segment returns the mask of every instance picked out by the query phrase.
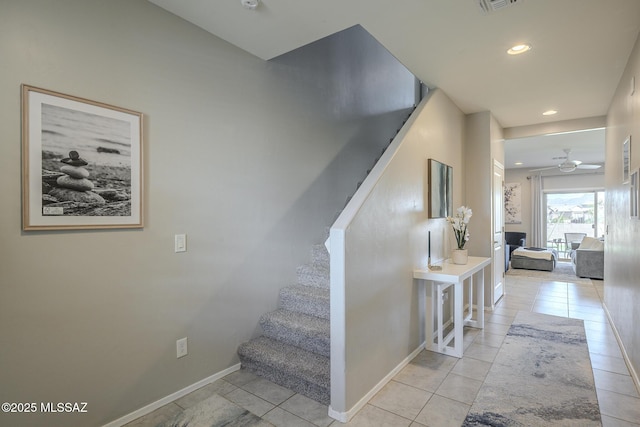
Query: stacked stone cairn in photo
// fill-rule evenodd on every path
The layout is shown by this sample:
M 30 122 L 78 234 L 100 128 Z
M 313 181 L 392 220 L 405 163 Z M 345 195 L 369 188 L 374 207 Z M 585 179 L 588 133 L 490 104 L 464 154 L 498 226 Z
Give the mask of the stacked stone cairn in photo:
M 106 203 L 105 199 L 100 195 L 94 191 L 94 186 L 93 182 L 89 180 L 90 172 L 84 167 L 88 165 L 88 162 L 81 158 L 77 151 L 69 151 L 69 157 L 60 160 L 64 164 L 60 169 L 60 173 L 53 173 L 49 175 L 49 180 L 43 175 L 43 201 L 51 203 L 62 202 L 71 202 L 84 203 L 94 205 L 101 205 Z

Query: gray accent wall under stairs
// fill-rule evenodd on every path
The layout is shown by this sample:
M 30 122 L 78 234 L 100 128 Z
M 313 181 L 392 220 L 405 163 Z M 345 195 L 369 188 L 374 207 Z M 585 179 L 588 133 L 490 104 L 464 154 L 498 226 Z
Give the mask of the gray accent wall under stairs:
M 242 367 L 272 381 L 324 404 L 330 404 L 330 365 L 329 360 L 330 348 L 329 297 L 329 254 L 323 244 L 313 245 L 310 262 L 297 269 L 298 283 L 281 289 L 278 309 L 262 316 L 259 322 L 264 334 L 240 345 L 238 351 Z

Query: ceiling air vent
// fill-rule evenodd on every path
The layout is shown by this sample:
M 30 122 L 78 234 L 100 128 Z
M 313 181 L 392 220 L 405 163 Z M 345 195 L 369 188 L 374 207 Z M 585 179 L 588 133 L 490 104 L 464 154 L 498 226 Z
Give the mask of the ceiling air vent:
M 488 13 L 496 11 L 523 1 L 524 0 L 477 0 L 480 7 L 484 12 Z

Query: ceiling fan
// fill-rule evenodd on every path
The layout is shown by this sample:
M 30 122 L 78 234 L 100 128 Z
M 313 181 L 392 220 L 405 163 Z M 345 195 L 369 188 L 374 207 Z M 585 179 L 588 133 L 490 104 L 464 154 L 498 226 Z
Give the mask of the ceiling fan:
M 563 149 L 567 156 L 557 157 L 553 159 L 564 159 L 564 161 L 556 166 L 542 168 L 536 169 L 531 170 L 531 172 L 541 171 L 545 170 L 549 170 L 557 168 L 562 172 L 568 173 L 576 170 L 577 169 L 597 169 L 601 167 L 601 165 L 593 164 L 584 164 L 578 160 L 570 160 L 571 149 Z

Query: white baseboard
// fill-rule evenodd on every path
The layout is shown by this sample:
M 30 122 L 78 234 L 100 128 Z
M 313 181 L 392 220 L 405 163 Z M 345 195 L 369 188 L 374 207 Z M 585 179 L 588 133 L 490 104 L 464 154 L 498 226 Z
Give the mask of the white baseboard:
M 241 365 L 239 363 L 229 368 L 208 377 L 186 387 L 161 399 L 154 402 L 126 415 L 103 426 L 104 427 L 120 427 L 140 417 L 148 414 L 159 408 L 180 398 L 204 386 L 214 382 L 222 378 L 227 375 L 240 369 Z
M 345 412 L 335 411 L 330 405 L 329 407 L 328 416 L 343 423 L 347 422 L 371 400 L 374 396 L 377 393 L 397 374 L 424 349 L 426 343 L 423 343 L 416 349 L 391 371 L 362 398 L 352 408 Z
M 612 329 L 619 346 L 625 362 L 629 371 L 636 388 L 639 394 L 640 392 L 640 378 L 635 370 L 627 353 L 622 340 L 617 329 L 609 311 L 605 303 L 603 301 L 602 305 L 605 312 L 607 318 Z

